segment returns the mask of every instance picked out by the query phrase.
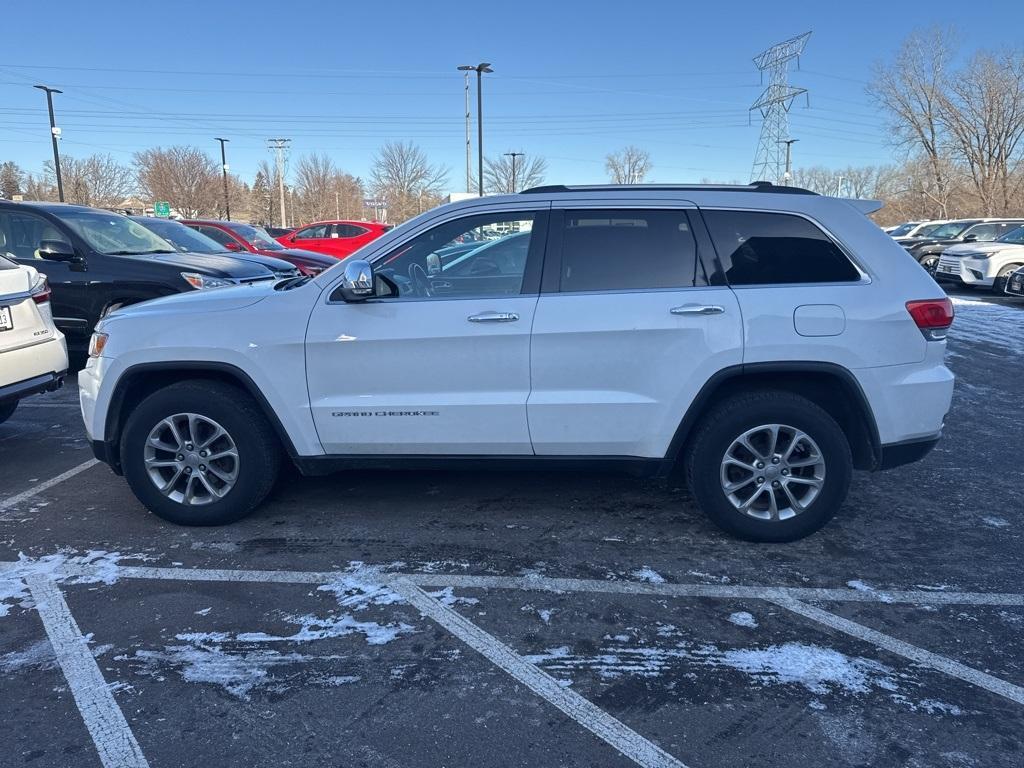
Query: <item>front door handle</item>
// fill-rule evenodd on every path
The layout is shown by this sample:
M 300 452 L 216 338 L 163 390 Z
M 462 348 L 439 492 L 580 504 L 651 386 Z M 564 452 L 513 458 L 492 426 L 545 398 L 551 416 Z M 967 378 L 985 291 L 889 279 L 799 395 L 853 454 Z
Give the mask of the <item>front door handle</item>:
M 519 321 L 519 314 L 510 312 L 498 312 L 490 311 L 469 316 L 468 319 L 471 322 L 482 323 L 486 322 L 490 323 L 511 322 Z
M 726 311 L 722 305 L 709 305 L 688 304 L 672 308 L 670 312 L 675 315 L 709 315 L 722 314 Z

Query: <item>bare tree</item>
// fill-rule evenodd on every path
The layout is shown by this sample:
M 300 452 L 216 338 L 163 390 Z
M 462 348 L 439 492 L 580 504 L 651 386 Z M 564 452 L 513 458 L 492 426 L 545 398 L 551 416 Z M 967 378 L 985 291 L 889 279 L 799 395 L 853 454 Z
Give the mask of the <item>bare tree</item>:
M 136 186 L 134 173 L 131 167 L 119 163 L 109 155 L 96 154 L 83 159 L 67 156 L 61 157 L 61 169 L 66 201 L 83 205 L 110 208 L 116 207 L 134 192 Z M 46 161 L 44 165 L 44 171 L 49 179 L 56 180 L 52 161 Z
M 930 183 L 921 189 L 934 204 L 939 217 L 948 216 L 950 185 L 944 170 L 944 137 L 942 112 L 949 81 L 949 64 L 956 51 L 954 31 L 935 27 L 927 30 L 914 32 L 905 40 L 892 64 L 876 64 L 873 81 L 868 87 L 868 93 L 889 113 L 894 142 L 912 153 L 923 153 L 931 173 Z
M 619 184 L 638 184 L 642 182 L 650 171 L 652 166 L 649 153 L 634 146 L 630 145 L 618 151 L 607 155 L 605 163 L 606 170 L 612 183 Z
M 13 161 L 7 161 L 0 164 L 0 197 L 10 199 L 14 196 L 22 193 L 22 189 L 25 182 L 26 173 Z
M 940 121 L 947 132 L 953 156 L 967 169 L 971 186 L 979 201 L 982 214 L 997 215 L 1010 212 L 1021 181 L 1019 171 L 1024 157 L 1024 51 L 1004 51 L 997 53 L 982 52 L 975 55 L 966 66 L 951 78 L 947 92 L 943 94 Z
M 547 170 L 547 162 L 543 157 L 531 156 L 528 160 L 524 160 L 524 155 L 520 154 L 515 159 L 515 171 L 513 175 L 513 158 L 503 154 L 496 159 L 486 158 L 484 165 L 484 188 L 487 193 L 496 194 L 511 194 L 523 189 L 542 184 Z
M 401 222 L 440 203 L 443 189 L 447 181 L 448 172 L 446 168 L 432 164 L 422 150 L 412 142 L 391 142 L 384 145 L 374 158 L 371 173 L 371 183 L 374 194 L 385 200 L 389 219 L 395 222 Z
M 220 205 L 220 177 L 219 164 L 211 157 L 197 148 L 189 146 L 173 146 L 166 149 L 157 148 L 135 153 L 135 162 L 141 193 L 153 201 L 168 201 L 175 210 L 188 217 L 216 215 Z

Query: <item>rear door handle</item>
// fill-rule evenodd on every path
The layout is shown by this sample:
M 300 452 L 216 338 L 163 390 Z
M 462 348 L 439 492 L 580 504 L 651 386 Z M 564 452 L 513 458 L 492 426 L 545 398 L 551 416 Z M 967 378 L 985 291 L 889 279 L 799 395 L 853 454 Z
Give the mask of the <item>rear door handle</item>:
M 722 314 L 726 311 L 722 305 L 709 305 L 688 304 L 672 308 L 670 312 L 675 315 L 709 315 Z
M 496 312 L 490 311 L 468 316 L 469 322 L 484 323 L 484 322 L 491 323 L 514 322 L 519 320 L 519 314 L 510 312 Z

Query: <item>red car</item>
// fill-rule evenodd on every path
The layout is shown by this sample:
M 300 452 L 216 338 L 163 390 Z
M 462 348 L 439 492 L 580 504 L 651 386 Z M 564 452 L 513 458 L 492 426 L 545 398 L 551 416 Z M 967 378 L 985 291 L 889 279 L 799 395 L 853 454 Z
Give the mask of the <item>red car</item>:
M 213 239 L 227 249 L 233 251 L 246 251 L 277 258 L 292 263 L 303 275 L 315 275 L 337 263 L 335 259 L 313 251 L 286 247 L 272 238 L 262 227 L 231 221 L 209 220 L 183 220 L 182 223 Z
M 326 254 L 339 259 L 345 258 L 359 248 L 375 239 L 394 227 L 377 222 L 351 221 L 322 221 L 301 227 L 290 233 L 277 238 L 278 242 L 288 248 L 300 248 Z

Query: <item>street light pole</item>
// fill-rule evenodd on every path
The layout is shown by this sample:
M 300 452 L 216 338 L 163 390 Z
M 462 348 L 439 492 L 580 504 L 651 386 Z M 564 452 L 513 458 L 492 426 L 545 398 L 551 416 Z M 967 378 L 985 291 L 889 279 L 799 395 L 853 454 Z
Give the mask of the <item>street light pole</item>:
M 470 101 L 470 76 L 468 71 L 464 71 L 464 78 L 465 116 L 465 131 L 466 177 L 466 192 L 469 193 L 471 186 L 471 132 L 470 124 L 471 120 Z
M 226 161 L 225 144 L 230 139 L 220 138 L 215 138 L 220 144 L 222 163 L 223 187 L 226 220 L 231 221 L 229 202 L 228 181 L 228 166 Z
M 55 123 L 52 94 L 57 93 L 64 93 L 60 90 L 43 85 L 36 85 L 32 87 L 42 90 L 46 92 L 49 116 L 51 137 L 54 159 L 55 172 L 58 190 L 59 202 L 65 202 L 60 161 L 58 143 L 58 136 L 60 132 Z
M 783 179 L 784 181 L 784 185 L 788 186 L 791 179 L 791 145 L 799 140 L 798 139 L 789 139 L 785 140 L 780 140 L 779 143 L 784 143 L 786 146 L 786 152 L 785 171 Z
M 511 193 L 515 194 L 517 190 L 517 176 L 516 172 L 517 168 L 517 158 L 524 156 L 525 153 L 519 152 L 508 152 L 503 155 L 511 157 L 512 185 Z
M 459 66 L 457 70 L 464 71 L 475 71 L 477 75 L 477 110 L 478 144 L 478 193 L 482 197 L 484 193 L 483 170 L 483 145 L 482 100 L 482 75 L 485 73 L 493 73 L 490 63 L 481 63 L 475 66 L 467 65 Z

